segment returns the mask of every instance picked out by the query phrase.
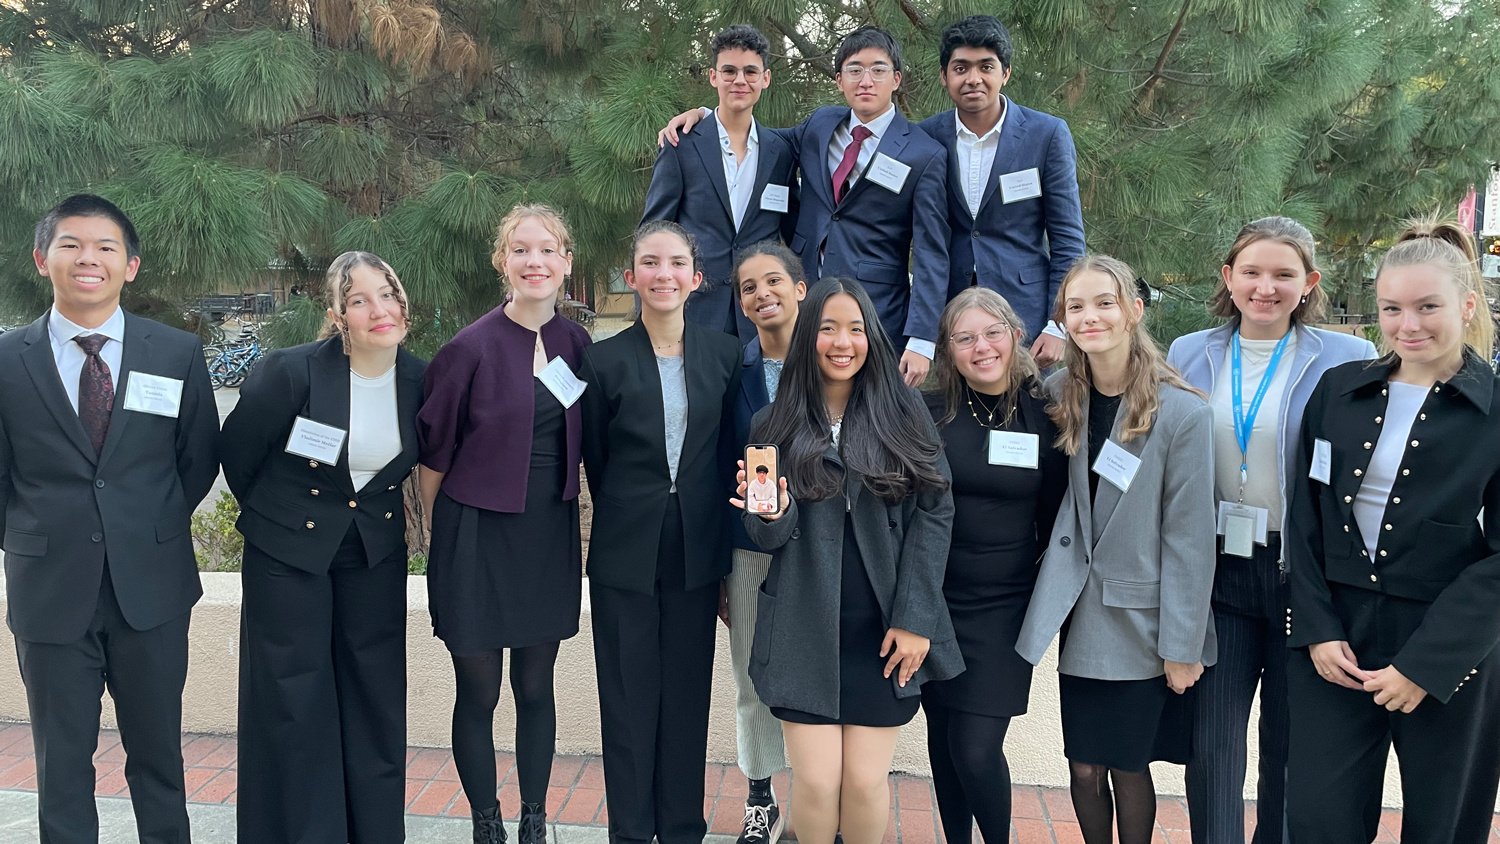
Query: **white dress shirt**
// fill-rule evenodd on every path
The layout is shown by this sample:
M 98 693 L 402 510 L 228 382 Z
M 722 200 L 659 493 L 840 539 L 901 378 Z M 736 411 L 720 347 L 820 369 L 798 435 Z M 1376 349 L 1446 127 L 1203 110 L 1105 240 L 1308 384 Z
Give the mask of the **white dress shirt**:
M 74 341 L 77 336 L 100 333 L 109 339 L 100 349 L 100 355 L 108 367 L 113 387 L 118 390 L 123 350 L 125 320 L 123 310 L 117 306 L 112 315 L 98 328 L 90 329 L 81 327 L 61 315 L 55 307 L 50 311 L 48 327 L 52 349 L 58 372 L 70 403 L 76 413 L 78 409 L 79 383 L 84 364 L 88 356 L 79 344 Z
M 729 134 L 721 119 L 716 121 L 723 160 L 724 171 L 734 226 L 737 232 L 741 226 L 753 193 L 758 166 L 758 129 L 753 117 L 747 138 L 745 157 L 741 161 L 736 158 Z
M 986 186 L 991 178 L 993 167 L 1008 109 L 1008 101 L 1001 96 L 1002 112 L 1000 118 L 993 127 L 981 136 L 969 130 L 960 118 L 959 113 L 955 108 L 954 117 L 957 129 L 956 154 L 960 180 L 968 209 L 973 217 L 977 216 Z
M 854 169 L 849 176 L 846 190 L 852 189 L 869 165 L 875 155 L 881 139 L 889 128 L 897 112 L 893 103 L 884 113 L 868 123 L 861 122 L 851 110 L 848 121 L 842 122 L 831 137 L 828 148 L 828 171 L 830 179 L 842 160 L 845 150 L 853 140 L 852 130 L 855 125 L 863 125 L 873 133 L 866 139 L 861 147 Z

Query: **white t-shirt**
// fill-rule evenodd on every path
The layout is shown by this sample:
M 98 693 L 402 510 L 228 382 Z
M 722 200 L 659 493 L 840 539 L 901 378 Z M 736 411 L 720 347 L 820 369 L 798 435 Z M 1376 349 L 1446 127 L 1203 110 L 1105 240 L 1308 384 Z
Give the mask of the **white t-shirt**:
M 1371 561 L 1375 561 L 1383 527 L 1384 515 L 1393 484 L 1406 450 L 1411 427 L 1431 388 L 1393 381 L 1388 383 L 1388 404 L 1371 459 L 1351 507 Z
M 398 419 L 395 380 L 395 365 L 375 378 L 366 378 L 350 369 L 350 423 L 348 451 L 350 476 L 356 491 L 360 490 L 380 471 L 400 454 L 402 447 Z

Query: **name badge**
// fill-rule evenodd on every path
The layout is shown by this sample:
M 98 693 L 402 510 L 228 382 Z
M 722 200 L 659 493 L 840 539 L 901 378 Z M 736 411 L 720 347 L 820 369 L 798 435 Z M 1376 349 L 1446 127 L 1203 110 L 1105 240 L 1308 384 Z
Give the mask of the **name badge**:
M 1029 168 L 1024 170 L 1001 175 L 999 181 L 1003 203 L 1007 204 L 1041 197 L 1042 191 L 1038 168 Z
M 346 430 L 314 421 L 303 417 L 296 418 L 284 451 L 292 454 L 330 464 L 337 464 L 347 434 Z
M 1039 464 L 1039 438 L 1037 434 L 996 431 L 992 430 L 988 432 L 987 445 L 988 461 L 990 465 L 1007 466 L 1028 469 L 1037 469 Z
M 1331 442 L 1320 438 L 1315 439 L 1313 455 L 1309 471 L 1309 477 L 1326 485 L 1331 483 Z
M 179 417 L 181 396 L 184 384 L 182 380 L 132 371 L 126 375 L 126 391 L 123 409 L 174 418 Z
M 570 408 L 585 391 L 587 384 L 578 379 L 564 360 L 560 357 L 554 357 L 548 365 L 536 376 L 554 396 L 564 408 Z
M 1269 511 L 1263 508 L 1233 502 L 1221 501 L 1218 508 L 1217 531 L 1224 539 L 1224 553 L 1244 557 L 1252 557 L 1254 544 L 1266 545 Z
M 883 153 L 877 153 L 867 175 L 872 182 L 893 192 L 899 194 L 902 190 L 911 168 Z
M 764 188 L 761 196 L 760 205 L 761 210 L 780 213 L 788 213 L 789 205 L 789 187 L 785 185 L 768 184 Z
M 1127 451 L 1112 440 L 1107 440 L 1092 468 L 1100 477 L 1109 482 L 1122 492 L 1127 491 L 1141 464 L 1140 458 Z

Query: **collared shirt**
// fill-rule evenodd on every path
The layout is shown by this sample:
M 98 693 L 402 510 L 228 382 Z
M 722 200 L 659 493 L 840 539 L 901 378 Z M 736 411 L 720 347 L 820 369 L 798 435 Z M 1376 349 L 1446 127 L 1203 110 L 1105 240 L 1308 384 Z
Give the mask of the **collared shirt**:
M 871 137 L 866 139 L 860 150 L 855 167 L 848 180 L 848 187 L 852 188 L 862 176 L 875 154 L 881 139 L 889 128 L 897 112 L 893 103 L 882 115 L 867 123 L 861 123 L 851 109 L 848 121 L 841 123 L 831 138 L 828 147 L 828 171 L 831 176 L 837 169 L 849 144 L 853 141 L 852 129 L 856 125 L 863 125 L 871 131 Z
M 87 355 L 74 339 L 80 335 L 103 334 L 109 340 L 101 347 L 100 355 L 109 368 L 112 384 L 117 390 L 122 359 L 125 322 L 123 310 L 117 306 L 112 315 L 98 328 L 90 329 L 79 326 L 60 314 L 55 307 L 51 310 L 48 323 L 49 336 L 57 369 L 71 406 L 77 413 L 80 377 Z
M 716 121 L 720 146 L 722 151 L 724 172 L 735 230 L 740 228 L 753 193 L 757 170 L 758 142 L 758 126 L 752 118 L 746 144 L 746 154 L 742 161 L 736 159 L 729 134 L 721 119 Z
M 1008 109 L 1008 101 L 1002 95 L 1000 99 L 1002 106 L 1001 117 L 992 128 L 981 136 L 969 130 L 960 118 L 959 112 L 955 109 L 954 116 L 957 129 L 956 146 L 956 155 L 961 187 L 971 216 L 977 216 L 986 186 L 991 178 L 993 167 Z

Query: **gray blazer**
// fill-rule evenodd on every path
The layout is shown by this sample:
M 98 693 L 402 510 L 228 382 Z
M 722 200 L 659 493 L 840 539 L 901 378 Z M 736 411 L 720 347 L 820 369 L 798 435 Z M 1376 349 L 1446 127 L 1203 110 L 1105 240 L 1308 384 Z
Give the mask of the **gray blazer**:
M 1166 384 L 1160 390 L 1160 408 L 1150 432 L 1125 444 L 1118 440 L 1121 417 L 1117 415 L 1111 439 L 1142 462 L 1125 494 L 1108 481 L 1099 481 L 1096 508 L 1090 502 L 1087 448 L 1069 459 L 1069 494 L 1064 498 L 1016 646 L 1019 655 L 1036 665 L 1066 620 L 1070 627 L 1059 661 L 1059 673 L 1105 680 L 1147 679 L 1164 675 L 1163 661 L 1215 663 L 1216 641 L 1209 608 L 1216 558 L 1210 406 L 1198 396 Z M 1062 372 L 1048 381 L 1055 390 Z
M 749 675 L 761 700 L 768 706 L 789 708 L 834 719 L 840 718 L 839 633 L 841 559 L 846 509 L 852 515 L 854 534 L 887 628 L 901 628 L 932 640 L 925 662 L 904 688 L 891 681 L 897 697 L 918 696 L 922 682 L 952 678 L 964 669 L 942 588 L 945 575 L 954 508 L 951 489 L 909 495 L 898 504 L 886 504 L 852 475 L 845 478 L 845 496 L 800 503 L 794 500 L 781 518 L 770 522 L 749 513 L 742 518 L 751 540 L 773 555 L 769 576 L 760 589 Z M 842 465 L 836 449 L 830 448 L 823 459 Z M 946 460 L 940 453 L 938 466 L 944 477 L 951 477 Z M 872 653 L 877 652 L 881 642 L 871 642 Z

